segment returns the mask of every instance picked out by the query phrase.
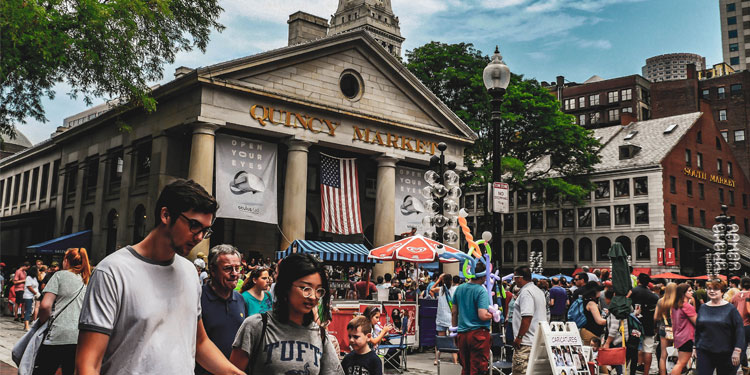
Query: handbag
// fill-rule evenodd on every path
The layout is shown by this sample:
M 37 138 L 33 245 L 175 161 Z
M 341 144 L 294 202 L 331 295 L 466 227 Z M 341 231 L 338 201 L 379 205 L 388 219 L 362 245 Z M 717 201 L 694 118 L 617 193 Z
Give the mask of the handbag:
M 669 324 L 665 316 L 663 316 L 664 324 L 665 324 L 664 328 L 665 332 L 665 338 L 668 340 L 674 340 L 673 329 L 674 328 L 670 325 Z
M 33 374 L 37 353 L 48 336 L 55 319 L 73 302 L 78 298 L 85 286 L 85 284 L 81 286 L 75 297 L 53 316 L 52 316 L 45 322 L 40 324 L 38 319 L 33 323 L 32 327 L 14 346 L 12 350 L 12 359 L 18 367 L 18 375 Z
M 612 348 L 600 348 L 597 355 L 597 359 L 600 366 L 604 366 L 608 365 L 612 366 L 617 365 L 624 365 L 626 362 L 626 341 L 624 335 L 624 326 L 622 322 L 620 322 L 620 332 L 622 336 L 622 347 Z

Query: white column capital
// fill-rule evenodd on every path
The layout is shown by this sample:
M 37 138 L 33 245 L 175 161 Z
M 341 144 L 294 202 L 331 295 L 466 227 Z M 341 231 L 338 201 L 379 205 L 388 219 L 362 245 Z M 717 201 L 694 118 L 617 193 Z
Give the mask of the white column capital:
M 308 153 L 309 152 L 309 148 L 312 144 L 313 143 L 307 141 L 295 139 L 290 139 L 284 142 L 288 145 L 288 152 L 297 151 Z
M 213 136 L 215 135 L 215 131 L 222 125 L 212 123 L 200 122 L 195 123 L 191 124 L 192 130 L 192 134 L 203 134 Z
M 396 167 L 396 163 L 404 158 L 389 154 L 382 154 L 374 158 L 377 162 L 378 164 L 378 168 L 394 168 Z

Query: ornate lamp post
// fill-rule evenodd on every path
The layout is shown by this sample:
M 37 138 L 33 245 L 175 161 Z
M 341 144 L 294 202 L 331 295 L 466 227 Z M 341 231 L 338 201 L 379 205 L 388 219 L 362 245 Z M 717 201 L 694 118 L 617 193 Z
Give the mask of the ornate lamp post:
M 455 243 L 458 239 L 456 216 L 459 210 L 459 199 L 462 193 L 459 187 L 459 176 L 454 170 L 457 164 L 453 161 L 445 162 L 444 152 L 447 148 L 446 143 L 440 142 L 438 148 L 440 155 L 433 155 L 430 161 L 430 169 L 425 173 L 424 178 L 428 185 L 420 191 L 425 200 L 426 215 L 421 222 L 424 230 L 423 235 L 441 243 Z
M 503 97 L 509 84 L 511 76 L 509 68 L 505 64 L 497 46 L 490 63 L 486 66 L 483 72 L 483 80 L 484 84 L 492 98 L 491 101 L 491 117 L 493 149 L 493 181 L 502 182 L 501 156 L 502 152 L 501 147 L 500 132 L 500 128 L 502 124 L 500 112 Z M 502 213 L 498 212 L 493 212 L 493 239 L 497 239 L 495 245 L 497 250 L 493 253 L 495 269 L 501 269 L 502 263 Z
M 712 229 L 714 238 L 714 251 L 706 255 L 706 263 L 707 275 L 712 276 L 724 273 L 728 277 L 732 271 L 739 271 L 741 267 L 740 262 L 740 255 L 737 246 L 739 239 L 739 225 L 732 223 L 732 218 L 726 214 L 728 209 L 727 205 L 721 205 L 722 214 L 715 218 L 717 224 L 713 225 Z

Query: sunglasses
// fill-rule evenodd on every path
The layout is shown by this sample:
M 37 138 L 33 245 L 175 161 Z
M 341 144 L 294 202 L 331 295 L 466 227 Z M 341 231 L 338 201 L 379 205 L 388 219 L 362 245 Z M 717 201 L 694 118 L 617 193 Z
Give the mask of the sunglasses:
M 209 238 L 213 232 L 212 225 L 205 227 L 198 221 L 190 218 L 181 213 L 180 212 L 180 217 L 184 218 L 187 222 L 189 227 L 189 231 L 194 235 L 198 235 L 198 234 L 202 233 L 204 239 Z

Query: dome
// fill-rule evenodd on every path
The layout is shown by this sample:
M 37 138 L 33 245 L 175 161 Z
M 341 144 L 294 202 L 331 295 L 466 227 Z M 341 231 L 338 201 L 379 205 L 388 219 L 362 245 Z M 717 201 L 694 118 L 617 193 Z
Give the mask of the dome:
M 28 148 L 32 147 L 33 145 L 26 136 L 17 129 L 15 129 L 15 138 L 11 138 L 8 134 L 0 134 L 0 139 L 2 139 L 2 145 L 0 148 L 3 151 L 7 151 L 16 152 Z

